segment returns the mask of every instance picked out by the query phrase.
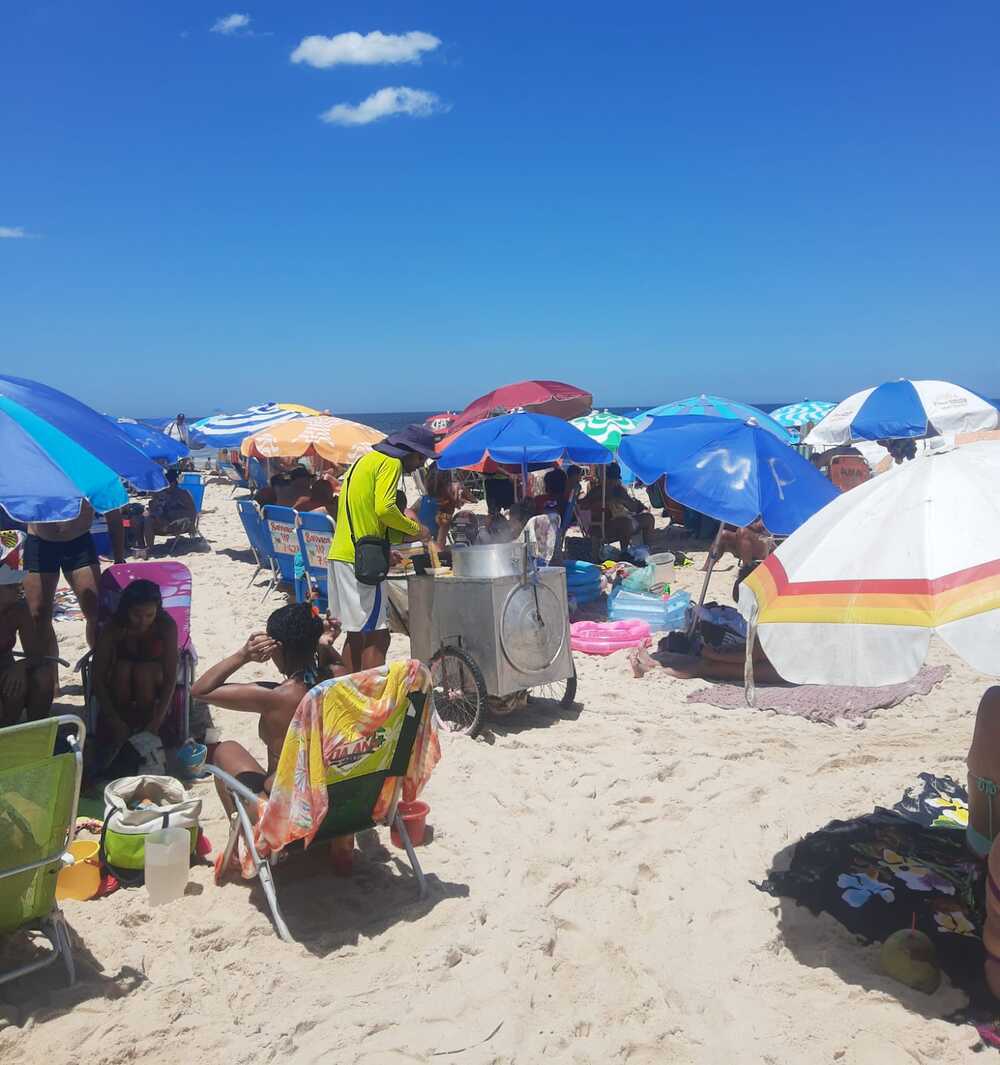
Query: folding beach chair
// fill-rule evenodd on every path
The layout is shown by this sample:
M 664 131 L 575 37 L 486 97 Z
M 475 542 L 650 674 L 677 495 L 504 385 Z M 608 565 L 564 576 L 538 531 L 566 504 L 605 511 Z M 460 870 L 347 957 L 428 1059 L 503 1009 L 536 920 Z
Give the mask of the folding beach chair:
M 247 535 L 250 548 L 256 563 L 256 568 L 247 585 L 252 585 L 258 574 L 262 571 L 266 572 L 270 579 L 264 594 L 264 599 L 277 584 L 277 575 L 270 536 L 259 507 L 250 498 L 241 498 L 236 501 L 241 522 Z
M 271 553 L 278 583 L 282 582 L 294 586 L 295 582 L 295 557 L 299 549 L 296 527 L 298 515 L 293 508 L 274 505 L 265 505 L 262 510 L 266 533 L 270 539 Z
M 82 773 L 82 753 L 86 732 L 85 724 L 75 715 L 63 715 L 0 730 L 0 867 L 0 936 L 23 930 L 43 934 L 53 948 L 41 958 L 0 973 L 0 984 L 40 969 L 61 958 L 71 985 L 76 978 L 68 927 L 54 897 L 58 871 L 74 862 L 67 849 L 73 840 Z M 69 727 L 67 753 L 53 754 L 59 727 Z
M 99 585 L 99 625 L 107 623 L 116 611 L 122 591 L 132 582 L 141 579 L 152 581 L 160 588 L 164 609 L 177 625 L 178 650 L 178 673 L 173 705 L 159 733 L 165 748 L 174 749 L 184 744 L 190 735 L 191 688 L 193 684 L 197 656 L 191 637 L 191 607 L 192 579 L 189 569 L 180 562 L 168 560 L 152 562 L 134 562 L 110 567 L 102 573 Z M 93 673 L 93 652 L 89 652 L 78 664 L 82 676 L 88 727 L 96 734 L 100 710 L 96 695 Z
M 336 525 L 330 516 L 322 511 L 298 512 L 296 529 L 298 544 L 304 570 L 303 580 L 296 582 L 296 596 L 298 601 L 312 600 L 321 611 L 325 611 L 328 599 L 327 576 L 327 560 Z
M 219 462 L 219 471 L 225 480 L 232 485 L 231 498 L 239 489 L 250 489 L 252 485 L 243 477 L 232 463 Z
M 325 767 L 329 810 L 313 842 L 354 834 L 376 826 L 374 811 L 387 778 L 395 778 L 395 785 L 391 799 L 377 823 L 394 827 L 403 842 L 410 865 L 416 879 L 420 898 L 427 893 L 425 877 L 397 806 L 423 715 L 433 715 L 433 698 L 422 690 L 411 690 L 408 700 L 393 712 L 371 738 L 376 741 L 332 749 Z M 205 768 L 224 784 L 237 808 L 231 820 L 230 834 L 221 862 L 221 869 L 227 869 L 241 836 L 247 848 L 267 899 L 277 934 L 287 943 L 292 939 L 279 907 L 271 866 L 287 852 L 262 859 L 256 846 L 251 811 L 258 811 L 260 796 L 217 767 L 208 764 Z M 305 699 L 320 697 L 324 690 L 346 680 L 356 680 L 361 674 L 325 681 L 307 694 Z M 390 666 L 371 671 L 384 677 Z

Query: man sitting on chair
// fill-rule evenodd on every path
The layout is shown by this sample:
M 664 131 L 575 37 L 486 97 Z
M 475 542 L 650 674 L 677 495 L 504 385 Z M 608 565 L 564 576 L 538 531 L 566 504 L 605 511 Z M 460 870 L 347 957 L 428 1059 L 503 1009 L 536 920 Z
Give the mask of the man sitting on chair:
M 167 469 L 165 476 L 168 483 L 166 488 L 154 494 L 149 501 L 143 520 L 142 547 L 135 552 L 139 558 L 147 558 L 150 550 L 154 545 L 155 535 L 172 536 L 194 531 L 197 513 L 193 498 L 189 492 L 178 486 L 178 472 L 174 469 Z

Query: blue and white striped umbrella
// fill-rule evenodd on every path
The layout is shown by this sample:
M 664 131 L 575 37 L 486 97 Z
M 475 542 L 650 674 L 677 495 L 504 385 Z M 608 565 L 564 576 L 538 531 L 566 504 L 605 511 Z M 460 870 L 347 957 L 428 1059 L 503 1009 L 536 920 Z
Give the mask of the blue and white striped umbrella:
M 195 422 L 193 427 L 209 447 L 219 448 L 239 446 L 245 438 L 271 426 L 319 412 L 306 408 L 272 402 L 254 406 L 235 414 L 218 414 Z
M 810 432 L 806 442 L 812 446 L 829 447 L 861 440 L 922 438 L 939 435 L 997 429 L 1000 413 L 992 403 L 969 390 L 948 382 L 929 380 L 914 381 L 900 379 L 858 392 L 841 402 Z
M 792 443 L 792 438 L 785 428 L 762 411 L 751 405 L 716 396 L 702 394 L 650 409 L 645 412 L 645 418 L 657 419 L 681 416 L 704 416 L 743 421 L 752 418 L 762 427 L 785 443 Z
M 835 407 L 834 403 L 826 401 L 805 400 L 785 405 L 770 412 L 770 417 L 779 424 L 787 428 L 795 429 L 808 424 L 815 425 Z

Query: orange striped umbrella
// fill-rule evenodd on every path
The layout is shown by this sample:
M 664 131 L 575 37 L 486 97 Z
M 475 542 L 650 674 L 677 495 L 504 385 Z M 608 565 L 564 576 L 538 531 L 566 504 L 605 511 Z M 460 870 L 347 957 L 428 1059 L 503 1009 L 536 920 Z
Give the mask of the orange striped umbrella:
M 245 439 L 241 445 L 241 454 L 263 460 L 277 458 L 301 458 L 307 456 L 316 456 L 339 465 L 345 465 L 353 462 L 385 437 L 384 433 L 365 425 L 336 417 L 320 415 L 300 418 L 277 424 Z
M 923 455 L 846 492 L 808 519 L 740 587 L 740 611 L 756 627 L 763 650 L 781 676 L 794 682 L 875 686 L 904 682 L 919 672 L 934 633 L 981 673 L 1000 675 L 1000 504 L 995 487 L 1000 481 L 1000 443 L 981 442 Z

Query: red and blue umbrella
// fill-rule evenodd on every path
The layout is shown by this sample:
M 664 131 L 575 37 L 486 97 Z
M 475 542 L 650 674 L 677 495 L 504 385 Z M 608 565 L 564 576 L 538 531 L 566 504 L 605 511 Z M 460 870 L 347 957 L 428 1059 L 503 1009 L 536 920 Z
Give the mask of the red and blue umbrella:
M 0 374 L 0 504 L 13 519 L 24 522 L 48 522 L 69 520 L 78 516 L 85 499 L 99 512 L 116 509 L 128 501 L 123 479 L 141 490 L 155 491 L 166 487 L 163 471 L 134 445 L 130 437 L 110 419 L 66 394 L 38 382 Z
M 439 455 L 438 464 L 441 469 L 469 468 L 490 458 L 498 464 L 518 466 L 525 470 L 529 465 L 549 465 L 565 459 L 578 464 L 607 464 L 613 458 L 607 449 L 568 422 L 552 416 L 521 412 L 485 420 L 461 432 Z

